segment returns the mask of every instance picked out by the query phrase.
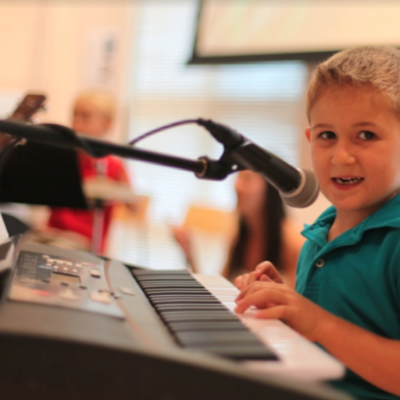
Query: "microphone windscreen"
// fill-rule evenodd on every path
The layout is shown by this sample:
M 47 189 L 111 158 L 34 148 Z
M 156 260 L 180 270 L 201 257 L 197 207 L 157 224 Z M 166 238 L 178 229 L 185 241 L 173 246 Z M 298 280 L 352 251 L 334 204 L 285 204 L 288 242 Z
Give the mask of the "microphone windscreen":
M 306 169 L 299 169 L 301 176 L 301 183 L 299 187 L 295 190 L 289 193 L 280 193 L 283 200 L 287 205 L 296 208 L 305 208 L 314 203 L 318 196 L 319 192 L 319 185 L 314 173 L 310 170 Z

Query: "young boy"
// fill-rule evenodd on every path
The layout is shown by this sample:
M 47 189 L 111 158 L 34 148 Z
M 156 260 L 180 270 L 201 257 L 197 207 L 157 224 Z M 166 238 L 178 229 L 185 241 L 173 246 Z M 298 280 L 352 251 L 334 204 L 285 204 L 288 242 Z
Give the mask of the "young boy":
M 113 122 L 115 111 L 114 100 L 108 93 L 98 90 L 89 90 L 81 93 L 75 100 L 73 108 L 72 123 L 72 129 L 79 134 L 83 134 L 98 139 L 103 139 L 107 134 Z M 62 231 L 73 232 L 77 234 L 83 239 L 79 241 L 83 247 L 90 248 L 93 240 L 93 227 L 94 223 L 93 210 L 84 210 L 64 208 L 52 208 L 48 224 L 49 228 L 54 228 Z M 103 175 L 111 180 L 120 182 L 127 185 L 129 184 L 129 179 L 122 162 L 119 158 L 109 156 L 99 159 L 94 159 L 81 150 L 78 154 L 78 158 L 81 175 L 83 181 Z M 105 241 L 110 223 L 112 208 L 113 205 L 109 204 L 104 207 L 104 217 L 101 242 L 100 247 L 104 250 Z
M 310 126 L 306 130 L 306 136 L 310 143 L 313 164 L 322 192 L 333 205 L 320 216 L 314 224 L 305 228 L 303 234 L 307 239 L 298 261 L 296 292 L 283 284 L 271 263 L 266 262 L 257 266 L 255 272 L 239 277 L 235 283 L 242 291 L 237 300 L 237 312 L 242 313 L 251 306 L 259 308 L 257 316 L 263 318 L 280 319 L 310 340 L 318 343 L 349 368 L 344 379 L 333 384 L 360 399 L 389 399 L 400 398 L 400 198 L 398 194 L 400 189 L 400 51 L 395 48 L 366 46 L 340 52 L 318 66 L 310 82 L 307 97 L 307 111 Z

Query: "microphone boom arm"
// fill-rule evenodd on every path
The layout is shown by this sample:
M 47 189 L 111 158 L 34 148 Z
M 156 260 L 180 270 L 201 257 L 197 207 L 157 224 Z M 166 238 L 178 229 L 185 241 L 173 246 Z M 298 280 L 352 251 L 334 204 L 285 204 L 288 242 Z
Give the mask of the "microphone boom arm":
M 80 148 L 88 152 L 88 149 L 92 150 L 94 157 L 103 157 L 109 155 L 113 155 L 125 158 L 134 159 L 193 172 L 199 179 L 219 180 L 223 180 L 230 174 L 237 171 L 233 167 L 222 160 L 213 160 L 206 157 L 201 157 L 197 160 L 192 160 L 175 156 L 166 155 L 141 149 L 133 148 L 129 146 L 116 144 L 80 135 L 77 137 L 74 131 L 62 125 L 50 124 L 37 125 L 5 120 L 0 120 L 0 132 L 6 133 L 15 137 L 23 144 L 25 141 L 29 141 L 51 146 L 60 147 L 69 149 Z

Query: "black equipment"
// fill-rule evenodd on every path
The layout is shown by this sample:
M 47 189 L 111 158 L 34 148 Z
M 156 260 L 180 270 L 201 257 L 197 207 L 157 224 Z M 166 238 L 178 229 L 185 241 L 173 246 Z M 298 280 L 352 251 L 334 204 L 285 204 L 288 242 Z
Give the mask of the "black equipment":
M 240 325 L 235 315 L 224 313 L 223 307 L 185 272 L 150 272 L 123 265 L 118 261 L 105 260 L 86 253 L 33 244 L 20 244 L 17 236 L 0 245 L 0 268 L 2 300 L 0 306 L 0 346 L 2 353 L 0 360 L 0 390 L 4 398 L 34 399 L 152 399 L 258 399 L 262 398 L 300 400 L 332 399 L 338 400 L 347 398 L 322 386 L 297 382 L 247 370 L 240 361 L 231 361 L 261 355 L 270 358 L 276 356 L 267 348 L 260 350 L 258 341 Z M 191 285 L 196 295 L 187 293 Z M 177 303 L 183 304 L 182 309 L 176 308 Z M 176 291 L 171 297 L 167 291 Z M 167 327 L 163 322 L 169 319 Z M 221 341 L 221 333 L 226 337 Z M 202 295 L 205 302 L 199 301 Z

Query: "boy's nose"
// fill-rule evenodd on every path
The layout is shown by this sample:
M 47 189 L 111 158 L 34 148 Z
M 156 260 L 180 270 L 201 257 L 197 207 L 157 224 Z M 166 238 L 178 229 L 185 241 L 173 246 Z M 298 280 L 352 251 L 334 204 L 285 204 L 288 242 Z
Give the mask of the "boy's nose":
M 332 163 L 340 165 L 351 164 L 355 162 L 356 158 L 351 148 L 352 147 L 347 144 L 338 144 L 334 149 L 334 151 L 332 157 Z

